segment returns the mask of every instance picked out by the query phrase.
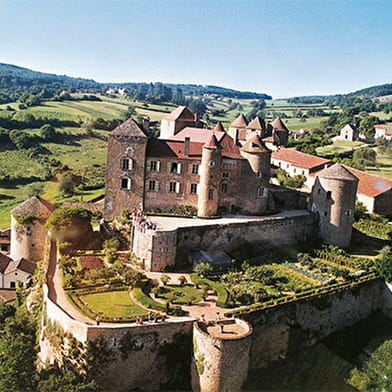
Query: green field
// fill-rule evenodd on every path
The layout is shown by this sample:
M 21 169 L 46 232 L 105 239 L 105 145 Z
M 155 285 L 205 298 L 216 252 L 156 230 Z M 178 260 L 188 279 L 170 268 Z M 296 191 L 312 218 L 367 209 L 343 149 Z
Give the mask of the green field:
M 323 156 L 337 154 L 353 150 L 354 147 L 357 147 L 362 145 L 365 143 L 358 141 L 335 141 L 333 144 L 322 147 L 317 147 L 316 151 L 319 156 Z
M 201 301 L 202 297 L 201 290 L 197 289 L 190 285 L 179 286 L 177 285 L 166 285 L 162 288 L 164 292 L 158 296 L 166 300 L 170 299 L 170 293 L 176 293 L 177 297 L 173 302 L 175 304 L 180 304 L 197 303 Z
M 131 301 L 128 291 L 124 290 L 125 291 L 116 291 L 86 295 L 81 297 L 91 309 L 105 317 L 118 318 L 125 318 L 143 316 L 147 315 L 147 311 Z

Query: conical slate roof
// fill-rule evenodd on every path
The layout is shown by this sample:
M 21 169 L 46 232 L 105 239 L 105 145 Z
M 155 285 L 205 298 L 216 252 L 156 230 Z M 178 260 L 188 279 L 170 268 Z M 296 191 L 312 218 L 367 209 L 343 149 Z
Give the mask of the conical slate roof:
M 221 122 L 219 121 L 215 126 L 213 130 L 216 132 L 225 132 L 224 128 Z
M 10 213 L 15 216 L 20 216 L 22 217 L 31 215 L 43 219 L 47 219 L 55 209 L 56 207 L 52 204 L 45 200 L 37 196 L 34 196 L 15 207 Z
M 115 128 L 111 133 L 112 135 L 127 136 L 134 136 L 147 138 L 146 134 L 142 131 L 135 121 L 131 118 L 130 118 Z
M 320 178 L 331 179 L 350 181 L 358 181 L 358 178 L 343 166 L 337 163 L 321 171 L 319 175 L 318 175 Z
M 288 131 L 287 127 L 285 125 L 282 121 L 280 117 L 277 117 L 272 123 L 273 128 L 280 131 Z
M 265 130 L 266 126 L 265 125 L 265 121 L 261 118 L 258 116 L 257 116 L 248 124 L 247 128 L 249 129 L 260 130 Z
M 217 139 L 214 133 L 212 133 L 211 137 L 208 143 L 205 144 L 205 147 L 214 148 L 218 148 L 219 146 L 218 140 Z
M 270 151 L 265 145 L 264 143 L 259 136 L 259 135 L 256 134 L 251 138 L 241 147 L 241 151 L 253 153 L 269 153 Z
M 237 128 L 246 128 L 247 124 L 247 121 L 244 115 L 241 113 L 234 121 L 230 126 L 230 127 Z

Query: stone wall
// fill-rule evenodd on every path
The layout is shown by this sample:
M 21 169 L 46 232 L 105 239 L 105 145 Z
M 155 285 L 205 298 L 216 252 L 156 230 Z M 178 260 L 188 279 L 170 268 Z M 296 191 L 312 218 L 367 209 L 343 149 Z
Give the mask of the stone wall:
M 228 253 L 232 252 L 242 243 L 247 242 L 257 250 L 261 251 L 270 248 L 286 246 L 293 246 L 310 240 L 316 234 L 316 224 L 313 216 L 307 211 L 297 211 L 298 215 L 286 217 L 280 216 L 266 217 L 251 221 L 221 224 L 207 223 L 202 226 L 193 226 L 183 227 L 172 230 L 135 230 L 132 248 L 135 255 L 142 259 L 147 270 L 156 271 L 162 271 L 166 265 L 176 264 L 183 265 L 189 263 L 189 253 L 201 250 L 209 251 L 218 249 Z
M 102 372 L 97 376 L 105 391 L 112 391 L 136 389 L 141 390 L 159 390 L 164 387 L 168 388 L 172 385 L 182 385 L 184 389 L 189 388 L 190 378 L 191 343 L 193 319 L 178 320 L 156 324 L 135 325 L 137 324 L 99 325 L 88 325 L 73 319 L 56 304 L 48 298 L 48 288 L 44 283 L 45 323 L 60 324 L 65 334 L 70 334 L 80 342 L 84 342 L 103 338 L 111 354 L 110 361 L 104 364 Z M 48 362 L 61 361 L 58 350 L 46 339 L 42 338 L 40 344 L 40 359 L 42 363 Z
M 250 368 L 261 368 L 273 361 L 283 358 L 287 353 L 289 346 L 291 328 L 300 328 L 306 335 L 308 339 L 320 339 L 338 330 L 351 325 L 360 320 L 367 317 L 375 311 L 383 308 L 386 296 L 385 285 L 382 280 L 378 279 L 372 281 L 359 284 L 352 288 L 337 292 L 315 296 L 290 303 L 274 307 L 276 308 L 260 310 L 241 316 L 253 326 L 252 344 L 250 356 Z

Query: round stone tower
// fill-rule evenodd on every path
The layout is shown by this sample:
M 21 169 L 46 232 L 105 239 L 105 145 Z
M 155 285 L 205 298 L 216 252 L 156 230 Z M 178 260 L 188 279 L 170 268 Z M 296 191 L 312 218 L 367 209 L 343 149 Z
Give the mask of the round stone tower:
M 47 233 L 45 226 L 46 221 L 54 210 L 55 206 L 40 197 L 34 196 L 14 208 L 11 212 L 11 241 L 10 254 L 11 258 L 15 260 L 20 258 L 24 258 L 31 261 L 37 261 L 43 259 L 44 253 L 44 245 Z
M 253 192 L 255 199 L 255 212 L 262 212 L 266 209 L 268 197 L 268 185 L 270 178 L 270 169 L 271 151 L 266 147 L 258 134 L 254 134 L 241 148 L 241 155 L 248 160 L 250 166 L 254 176 L 254 180 L 251 181 L 255 188 Z M 251 198 L 251 195 L 247 196 Z
M 358 180 L 350 171 L 340 164 L 336 164 L 323 170 L 317 177 L 312 191 L 311 204 L 311 211 L 317 213 L 319 220 L 320 234 L 324 243 L 346 248 L 350 245 L 352 232 L 352 227 L 354 212 Z
M 214 391 L 225 392 L 233 392 L 240 391 L 242 386 L 246 380 L 249 368 L 249 357 L 250 353 L 252 328 L 246 321 L 239 319 L 232 320 L 222 320 L 219 324 L 211 325 L 195 322 L 193 332 L 193 360 L 191 372 L 192 388 L 193 392 L 210 392 Z
M 212 135 L 210 141 L 203 146 L 201 166 L 200 167 L 200 177 L 198 199 L 198 216 L 202 217 L 213 216 L 217 214 L 217 212 L 219 201 L 219 184 L 221 173 L 221 148 L 214 133 Z

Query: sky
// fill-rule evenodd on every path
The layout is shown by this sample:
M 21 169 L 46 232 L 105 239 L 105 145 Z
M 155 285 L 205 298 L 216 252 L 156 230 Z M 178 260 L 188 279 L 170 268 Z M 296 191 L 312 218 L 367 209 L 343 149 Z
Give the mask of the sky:
M 276 98 L 305 95 L 344 93 L 375 85 L 392 82 L 392 21 L 392 0 L 386 0 L 290 0 L 77 0 L 29 0 L 0 0 L 0 62 L 18 65 L 40 71 L 94 79 L 100 82 L 153 82 L 209 84 L 249 91 L 264 92 Z

